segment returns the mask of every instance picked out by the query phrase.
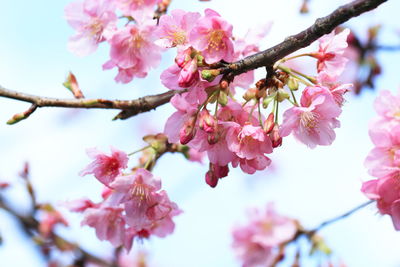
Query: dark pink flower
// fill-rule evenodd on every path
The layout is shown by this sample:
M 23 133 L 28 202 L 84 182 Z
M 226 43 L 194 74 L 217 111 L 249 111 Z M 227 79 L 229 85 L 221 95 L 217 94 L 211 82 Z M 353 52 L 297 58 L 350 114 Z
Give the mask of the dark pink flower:
M 128 157 L 126 153 L 115 148 L 111 147 L 111 152 L 112 152 L 110 156 L 103 153 L 94 148 L 87 149 L 87 155 L 91 158 L 95 160 L 79 173 L 82 176 L 89 174 L 93 174 L 100 182 L 107 186 L 121 173 L 122 169 L 127 168 Z

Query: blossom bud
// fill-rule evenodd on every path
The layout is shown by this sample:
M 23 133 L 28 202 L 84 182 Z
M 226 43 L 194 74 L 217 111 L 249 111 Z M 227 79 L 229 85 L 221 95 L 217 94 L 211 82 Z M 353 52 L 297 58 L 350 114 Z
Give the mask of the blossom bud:
M 178 85 L 183 88 L 186 88 L 191 86 L 197 79 L 199 75 L 197 69 L 197 63 L 195 59 L 192 60 L 191 60 L 186 64 L 185 64 L 183 68 L 180 72 L 178 79 Z
M 220 91 L 218 97 L 218 103 L 222 105 L 223 106 L 225 106 L 228 102 L 228 96 L 226 92 L 222 91 Z
M 263 99 L 263 108 L 266 109 L 270 103 L 274 100 L 275 100 L 275 98 L 277 94 L 275 91 L 274 93 Z
M 282 137 L 280 136 L 279 129 L 279 125 L 276 123 L 273 128 L 269 135 L 270 139 L 272 143 L 272 147 L 274 148 L 278 147 L 282 145 Z
M 207 109 L 203 109 L 200 114 L 199 121 L 199 125 L 200 129 L 201 129 L 208 133 L 212 133 L 216 130 L 217 124 L 217 123 L 214 117 L 210 115 L 209 111 Z
M 183 67 L 192 59 L 191 56 L 191 48 L 189 48 L 183 51 L 179 52 L 175 59 L 175 63 L 181 68 L 185 68 Z
M 294 91 L 298 90 L 299 86 L 299 84 L 297 80 L 295 78 L 291 77 L 290 77 L 287 84 L 290 90 Z
M 255 98 L 256 94 L 256 88 L 250 88 L 248 89 L 247 89 L 243 96 L 243 99 L 247 100 L 245 101 L 250 101 L 250 100 Z
M 272 133 L 271 132 L 273 129 L 275 124 L 274 121 L 274 114 L 272 111 L 268 116 L 264 123 L 264 127 L 263 129 L 266 134 Z
M 220 76 L 220 70 L 216 69 L 206 69 L 201 71 L 201 76 L 203 79 L 209 81 L 207 82 L 212 82 L 219 74 Z
M 180 143 L 184 145 L 191 141 L 194 138 L 196 130 L 195 126 L 196 120 L 196 116 L 192 116 L 186 121 L 180 130 Z
M 205 179 L 207 184 L 214 188 L 217 184 L 219 179 L 227 176 L 229 172 L 229 169 L 227 165 L 223 166 L 215 165 L 217 164 L 210 163 L 209 166 L 209 170 L 206 174 Z
M 219 140 L 220 134 L 217 132 L 212 133 L 208 134 L 207 139 L 207 140 L 210 145 L 216 144 Z
M 283 102 L 285 99 L 289 99 L 290 97 L 290 96 L 286 91 L 282 89 L 278 89 L 277 94 L 277 99 L 279 102 Z
M 221 80 L 219 84 L 221 89 L 223 90 L 227 89 L 229 85 L 228 81 L 224 80 Z

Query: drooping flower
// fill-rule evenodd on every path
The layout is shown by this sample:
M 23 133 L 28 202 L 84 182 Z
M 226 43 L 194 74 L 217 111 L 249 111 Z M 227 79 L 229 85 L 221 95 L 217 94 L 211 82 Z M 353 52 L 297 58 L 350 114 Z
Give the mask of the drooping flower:
M 223 59 L 229 62 L 233 57 L 234 50 L 233 43 L 230 38 L 232 37 L 232 25 L 222 19 L 218 13 L 211 9 L 205 9 L 205 16 L 199 19 L 196 25 L 192 30 L 189 37 L 189 42 L 194 48 L 202 53 L 207 63 L 213 63 Z
M 280 215 L 273 209 L 272 205 L 269 205 L 265 211 L 255 210 L 250 216 L 250 221 L 247 225 L 235 227 L 233 231 L 233 248 L 237 256 L 242 262 L 242 266 L 246 267 L 265 266 L 270 266 L 277 255 L 279 245 L 293 238 L 297 230 L 297 222 L 293 219 Z
M 65 15 L 66 19 L 72 28 L 73 27 L 77 32 L 77 34 L 69 38 L 68 48 L 74 53 L 79 56 L 84 56 L 94 52 L 97 48 L 99 43 L 104 41 L 109 38 L 116 29 L 117 16 L 114 12 L 114 6 L 111 0 L 86 0 L 82 1 L 70 2 L 65 8 Z
M 108 240 L 112 244 L 117 247 L 123 245 L 125 240 L 125 221 L 122 215 L 123 208 L 111 206 L 105 204 L 95 208 L 89 208 L 85 210 L 84 215 L 84 219 L 81 223 L 81 225 L 87 225 L 91 227 L 95 228 L 97 237 L 101 240 Z
M 310 87 L 304 90 L 300 102 L 302 106 L 295 106 L 285 111 L 284 116 L 283 114 L 284 119 L 280 129 L 280 133 L 282 137 L 288 136 L 291 132 L 296 139 L 305 144 L 310 148 L 314 148 L 318 145 L 331 145 L 335 137 L 334 128 L 340 127 L 340 123 L 336 118 L 341 114 L 341 108 L 338 106 L 329 90 L 321 87 Z
M 318 52 L 314 53 L 314 57 L 318 58 L 317 67 L 317 71 L 319 72 L 323 71 L 333 80 L 341 75 L 347 63 L 348 59 L 344 55 L 345 50 L 348 46 L 347 41 L 347 37 L 351 31 L 348 28 L 336 35 L 333 31 L 329 34 L 322 36 L 319 40 L 319 48 Z
M 91 158 L 95 160 L 79 173 L 82 176 L 89 174 L 93 174 L 100 182 L 107 186 L 109 186 L 112 181 L 120 174 L 123 169 L 127 168 L 128 157 L 126 153 L 115 148 L 111 147 L 111 156 L 107 155 L 94 148 L 87 149 L 87 155 Z
M 363 183 L 361 191 L 369 198 L 373 200 L 376 200 L 379 211 L 382 214 L 387 214 L 391 216 L 394 226 L 396 230 L 400 231 L 400 171 L 380 178 L 368 181 Z

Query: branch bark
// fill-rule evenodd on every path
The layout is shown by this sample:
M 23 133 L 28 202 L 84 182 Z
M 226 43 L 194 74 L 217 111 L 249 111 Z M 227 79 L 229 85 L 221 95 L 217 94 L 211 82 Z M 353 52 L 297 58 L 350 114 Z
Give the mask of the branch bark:
M 317 19 L 313 25 L 298 34 L 287 37 L 284 41 L 268 49 L 255 54 L 233 63 L 228 64 L 221 68 L 221 72 L 233 76 L 235 76 L 248 71 L 262 67 L 268 67 L 273 65 L 278 60 L 302 48 L 306 47 L 318 39 L 322 36 L 331 32 L 338 26 L 354 17 L 361 15 L 361 14 L 376 8 L 388 0 L 357 0 L 348 4 L 341 6 L 328 16 Z

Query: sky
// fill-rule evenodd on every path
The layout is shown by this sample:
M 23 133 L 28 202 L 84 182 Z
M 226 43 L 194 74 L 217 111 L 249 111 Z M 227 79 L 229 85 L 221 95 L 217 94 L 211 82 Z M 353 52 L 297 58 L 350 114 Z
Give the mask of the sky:
M 280 213 L 299 219 L 305 227 L 311 228 L 368 200 L 360 192 L 361 182 L 370 179 L 362 163 L 372 146 L 368 136 L 368 122 L 374 117 L 373 102 L 379 90 L 397 91 L 400 84 L 398 72 L 399 54 L 382 52 L 379 56 L 385 71 L 378 81 L 375 92 L 366 90 L 361 97 L 348 96 L 340 119 L 341 125 L 333 145 L 312 150 L 290 138 L 284 139 L 284 145 L 271 155 L 273 165 L 265 171 L 250 176 L 235 169 L 214 190 L 205 184 L 203 176 L 207 169 L 207 164 L 189 163 L 179 155 L 167 155 L 161 159 L 153 173 L 162 179 L 163 187 L 185 213 L 176 218 L 175 233 L 163 239 L 154 238 L 141 244 L 135 244 L 133 249 L 147 249 L 154 266 L 240 266 L 231 249 L 231 231 L 234 225 L 246 223 L 246 210 L 253 207 L 263 208 L 272 201 Z M 111 145 L 127 152 L 143 147 L 142 135 L 161 132 L 167 116 L 173 112 L 173 108 L 167 105 L 125 121 L 110 121 L 117 112 L 106 110 L 72 110 L 52 108 L 40 108 L 28 119 L 12 126 L 4 124 L 12 115 L 27 109 L 29 104 L 0 97 L 0 181 L 18 181 L 17 175 L 26 160 L 31 164 L 32 180 L 40 202 L 50 202 L 56 204 L 85 196 L 98 201 L 101 185 L 92 177 L 80 177 L 77 173 L 89 163 L 84 149 L 94 147 L 107 151 Z M 160 71 L 171 64 L 174 54 L 169 52 L 163 56 L 163 63 L 145 79 L 123 85 L 114 83 L 115 71 L 102 71 L 101 65 L 108 60 L 108 46 L 103 44 L 95 54 L 80 59 L 66 50 L 66 44 L 73 31 L 64 20 L 63 9 L 70 0 L 44 1 L 2 0 L 0 4 L 0 35 L 0 85 L 10 89 L 38 95 L 65 98 L 71 97 L 70 92 L 61 85 L 70 70 L 75 74 L 84 93 L 87 98 L 131 99 L 165 91 L 159 80 Z M 234 1 L 213 0 L 208 3 L 191 0 L 173 0 L 171 7 L 200 12 L 207 7 L 213 8 L 234 25 L 234 33 L 241 36 L 250 28 L 272 21 L 273 25 L 270 32 L 260 45 L 264 49 L 309 26 L 318 17 L 328 14 L 344 1 L 310 0 L 311 13 L 299 17 L 298 10 L 301 1 L 294 0 Z M 394 231 L 390 218 L 378 215 L 375 207 L 371 205 L 348 218 L 327 227 L 320 232 L 334 252 L 334 256 L 350 266 L 375 266 L 394 267 L 400 265 L 399 245 L 400 233 Z M 23 266 L 45 266 L 30 242 L 20 233 L 15 221 L 4 212 L 0 212 L 0 232 L 5 242 L 0 248 L 1 265 Z M 361 34 L 371 25 L 384 24 L 382 39 L 389 44 L 398 43 L 400 26 L 395 18 L 400 7 L 400 2 L 389 1 L 377 10 L 352 20 L 348 25 Z M 109 255 L 110 245 L 96 239 L 93 229 L 79 226 L 81 216 L 62 209 L 63 214 L 71 221 L 71 230 L 59 229 L 61 233 L 98 255 Z M 8 194 L 22 214 L 28 207 L 26 196 L 22 190 L 13 189 Z M 263 71 L 258 71 L 258 77 L 263 77 Z

